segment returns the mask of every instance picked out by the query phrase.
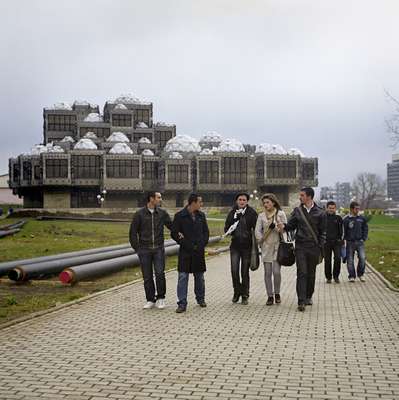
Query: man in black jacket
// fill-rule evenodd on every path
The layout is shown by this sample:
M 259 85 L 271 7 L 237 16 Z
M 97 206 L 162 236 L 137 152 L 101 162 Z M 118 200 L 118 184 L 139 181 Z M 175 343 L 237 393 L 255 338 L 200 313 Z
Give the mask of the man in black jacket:
M 224 229 L 225 233 L 231 234 L 232 238 L 230 247 L 231 273 L 234 292 L 232 302 L 236 304 L 242 295 L 242 304 L 247 305 L 248 301 L 250 284 L 249 271 L 251 255 L 252 237 L 252 232 L 255 228 L 257 220 L 257 213 L 253 208 L 248 205 L 249 194 L 241 192 L 236 195 L 235 200 L 235 205 L 229 213 L 226 219 Z M 241 266 L 241 283 L 240 280 L 240 264 Z
M 194 276 L 194 289 L 196 300 L 199 306 L 206 307 L 205 296 L 205 287 L 204 272 L 206 271 L 205 254 L 205 248 L 209 240 L 209 231 L 205 214 L 200 211 L 202 204 L 202 198 L 199 194 L 191 193 L 188 199 L 188 205 L 176 214 L 173 221 L 171 236 L 180 246 L 178 258 L 178 283 L 177 288 L 178 306 L 175 312 L 180 313 L 185 312 L 187 307 L 187 296 L 189 275 L 191 272 Z
M 279 230 L 296 231 L 295 238 L 295 250 L 297 270 L 297 281 L 296 288 L 298 300 L 298 311 L 305 311 L 305 305 L 313 305 L 312 296 L 314 292 L 316 268 L 320 261 L 326 237 L 326 218 L 324 210 L 317 206 L 313 201 L 314 195 L 314 189 L 307 187 L 301 189 L 299 197 L 301 204 L 293 210 L 287 224 L 279 223 L 278 226 Z
M 326 207 L 327 207 L 326 220 L 326 242 L 324 246 L 325 268 L 326 283 L 331 283 L 333 278 L 336 283 L 340 283 L 339 278 L 341 266 L 341 248 L 343 244 L 343 222 L 342 217 L 336 214 L 336 203 L 333 201 L 328 201 Z M 334 262 L 333 273 L 332 271 L 332 252 L 334 255 Z
M 166 292 L 165 267 L 164 230 L 164 226 L 171 230 L 172 226 L 172 222 L 168 213 L 160 207 L 163 198 L 159 192 L 150 192 L 147 196 L 147 205 L 139 210 L 135 213 L 130 228 L 129 237 L 132 248 L 137 252 L 140 262 L 144 282 L 144 286 L 147 302 L 144 306 L 145 310 L 155 307 L 161 309 L 165 308 L 165 296 Z M 155 272 L 156 290 L 154 285 L 153 268 Z

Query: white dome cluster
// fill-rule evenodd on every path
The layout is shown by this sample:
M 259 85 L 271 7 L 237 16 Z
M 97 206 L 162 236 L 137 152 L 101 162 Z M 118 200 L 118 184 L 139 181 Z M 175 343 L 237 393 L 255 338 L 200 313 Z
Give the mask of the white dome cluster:
M 245 152 L 245 149 L 242 143 L 236 139 L 232 138 L 227 138 L 222 140 L 218 147 L 212 149 L 212 151 L 217 152 Z
M 145 156 L 154 156 L 154 152 L 153 151 L 149 149 L 145 149 L 144 151 L 143 149 L 142 155 Z
M 200 153 L 201 149 L 197 139 L 187 135 L 177 135 L 169 140 L 164 148 L 165 152 L 171 153 L 172 152 L 193 152 Z
M 122 142 L 127 143 L 129 142 L 129 138 L 122 132 L 114 132 L 105 140 L 108 142 Z
M 24 153 L 27 155 L 39 155 L 42 153 L 64 153 L 64 151 L 61 147 L 57 145 L 53 145 L 53 143 L 49 143 L 46 145 L 38 144 L 31 148 L 31 151 L 28 153 Z
M 88 117 L 85 117 L 84 122 L 103 122 L 103 117 L 98 113 L 90 113 L 86 116 Z
M 212 131 L 210 131 L 203 135 L 200 140 L 200 143 L 211 143 L 216 145 L 216 146 L 220 144 L 221 143 L 223 139 L 221 135 L 219 133 Z
M 256 153 L 270 154 L 281 155 L 298 155 L 302 157 L 306 157 L 305 156 L 302 151 L 296 148 L 291 148 L 287 151 L 284 147 L 279 144 L 260 143 L 262 144 L 257 145 L 256 148 Z
M 150 138 L 149 140 L 147 137 L 143 137 L 139 139 L 138 143 L 143 144 L 151 144 Z
M 149 105 L 152 103 L 142 101 L 136 97 L 135 97 L 131 94 L 122 94 L 114 99 L 110 99 L 106 102 L 113 104 L 134 104 L 145 105 Z
M 82 138 L 75 144 L 74 149 L 75 150 L 95 150 L 97 149 L 97 145 L 90 139 L 86 138 Z
M 147 124 L 143 122 L 139 122 L 136 126 L 136 128 L 148 128 L 148 125 Z
M 84 138 L 93 140 L 98 139 L 97 135 L 93 132 L 87 132 L 84 136 Z
M 128 110 L 128 109 L 124 104 L 120 103 L 118 103 L 114 108 L 114 110 Z
M 60 141 L 63 142 L 68 142 L 73 143 L 76 141 L 70 136 L 66 136 Z
M 173 152 L 169 155 L 169 159 L 183 159 L 183 156 L 178 152 Z

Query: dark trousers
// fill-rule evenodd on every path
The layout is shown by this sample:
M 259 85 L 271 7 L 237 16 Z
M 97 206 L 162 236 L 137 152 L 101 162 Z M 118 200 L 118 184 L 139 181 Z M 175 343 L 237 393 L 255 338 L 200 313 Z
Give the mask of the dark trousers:
M 186 272 L 179 272 L 178 275 L 177 293 L 178 301 L 178 305 L 185 308 L 187 307 L 187 297 L 189 277 L 190 274 Z M 204 272 L 197 272 L 193 273 L 194 279 L 194 291 L 196 300 L 199 305 L 205 301 L 205 285 Z
M 249 297 L 249 287 L 250 285 L 249 270 L 251 255 L 251 249 L 238 249 L 231 247 L 230 249 L 231 269 L 232 281 L 235 295 L 240 295 L 244 297 Z M 240 275 L 240 270 L 241 272 L 241 278 Z
M 158 299 L 164 299 L 166 292 L 165 267 L 165 251 L 163 247 L 162 248 L 150 249 L 141 249 L 138 251 L 138 255 L 140 262 L 142 274 L 143 276 L 145 293 L 147 301 L 155 302 Z M 156 289 L 154 282 L 154 271 L 155 273 L 155 277 Z
M 304 304 L 306 299 L 311 299 L 314 292 L 315 285 L 315 281 L 316 267 L 319 260 L 320 250 L 317 246 L 308 248 L 306 247 L 296 247 L 295 251 L 296 257 L 297 275 L 296 292 L 297 290 L 298 303 L 299 305 Z
M 327 280 L 331 280 L 332 278 L 337 279 L 339 278 L 341 267 L 341 244 L 335 241 L 333 242 L 327 242 L 324 246 L 324 254 L 325 272 L 325 276 Z M 334 254 L 334 258 L 333 271 L 332 270 L 332 254 Z

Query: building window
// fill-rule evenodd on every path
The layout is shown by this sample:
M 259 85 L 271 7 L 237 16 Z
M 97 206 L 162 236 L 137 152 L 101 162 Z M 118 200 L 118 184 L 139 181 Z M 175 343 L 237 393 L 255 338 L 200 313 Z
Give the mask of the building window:
M 48 131 L 60 131 L 74 133 L 76 132 L 76 115 L 57 115 L 49 114 L 51 115 L 47 115 L 48 127 Z
M 23 161 L 23 180 L 27 181 L 31 181 L 32 179 L 32 165 L 30 161 Z
M 41 180 L 42 178 L 42 170 L 40 165 L 35 165 L 34 168 L 34 179 L 37 180 Z
M 189 165 L 168 165 L 168 183 L 189 183 L 188 166 Z
M 12 172 L 13 180 L 14 182 L 18 182 L 20 178 L 20 167 L 19 163 L 14 163 L 12 167 L 13 168 Z
M 132 125 L 132 119 L 130 114 L 112 114 L 112 124 L 113 126 L 122 127 L 131 127 Z
M 305 180 L 313 180 L 315 177 L 315 173 L 314 164 L 312 163 L 303 163 L 302 166 L 302 179 Z
M 71 159 L 72 164 L 72 168 L 71 170 L 73 179 L 100 179 L 100 163 L 101 159 L 100 156 L 92 155 L 85 155 L 79 156 L 74 154 Z
M 137 109 L 136 108 L 134 116 L 135 115 L 134 119 L 135 121 L 135 125 L 136 125 L 141 122 L 143 122 L 148 126 L 150 126 L 150 111 L 147 109 Z
M 46 171 L 46 178 L 68 178 L 68 160 L 66 159 L 46 159 L 45 165 Z
M 247 184 L 247 159 L 242 157 L 223 157 L 223 184 Z
M 143 161 L 143 179 L 146 180 L 152 180 L 156 181 L 158 178 L 158 165 L 156 162 L 150 161 Z
M 163 149 L 166 145 L 166 144 L 173 136 L 173 132 L 169 131 L 156 131 L 155 134 L 155 143 L 159 145 L 160 149 Z
M 139 178 L 139 160 L 132 160 L 130 159 L 124 160 L 111 159 L 106 161 L 106 170 L 107 178 Z
M 73 189 L 71 193 L 71 208 L 91 208 L 100 207 L 100 204 L 97 198 L 97 194 L 99 193 L 99 189 L 91 189 L 93 190 L 87 189 L 88 190 L 82 189 Z
M 296 160 L 267 160 L 267 177 L 270 179 L 296 179 Z
M 217 184 L 219 181 L 219 165 L 218 161 L 202 160 L 200 161 L 199 162 L 199 182 L 200 184 L 204 183 L 204 184 L 208 183 L 209 184 Z
M 144 137 L 150 140 L 151 144 L 153 142 L 152 133 L 142 133 L 134 132 L 133 135 L 133 142 L 136 143 L 142 138 Z
M 265 164 L 263 156 L 262 158 L 257 158 L 256 163 L 256 171 L 257 179 L 259 179 L 263 180 L 264 178 L 265 168 Z
M 95 133 L 98 138 L 108 138 L 110 135 L 110 128 L 100 127 L 80 127 L 80 136 L 83 137 L 87 132 L 91 132 Z

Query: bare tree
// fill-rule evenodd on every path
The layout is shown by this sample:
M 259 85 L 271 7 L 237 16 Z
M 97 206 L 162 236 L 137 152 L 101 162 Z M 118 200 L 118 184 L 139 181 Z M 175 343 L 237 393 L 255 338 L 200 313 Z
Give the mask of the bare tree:
M 384 196 L 386 183 L 381 177 L 375 174 L 371 173 L 365 172 L 358 174 L 356 178 L 353 183 L 352 187 L 355 197 L 360 204 L 363 209 L 369 208 L 374 201 L 380 196 Z
M 389 133 L 390 131 L 392 143 L 392 147 L 396 148 L 399 144 L 399 100 L 397 99 L 393 96 L 385 89 L 384 89 L 387 99 L 392 103 L 394 107 L 394 111 L 392 115 L 388 118 L 385 120 L 387 127 Z

